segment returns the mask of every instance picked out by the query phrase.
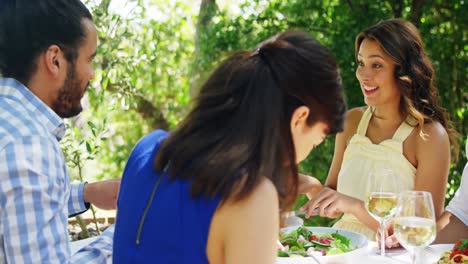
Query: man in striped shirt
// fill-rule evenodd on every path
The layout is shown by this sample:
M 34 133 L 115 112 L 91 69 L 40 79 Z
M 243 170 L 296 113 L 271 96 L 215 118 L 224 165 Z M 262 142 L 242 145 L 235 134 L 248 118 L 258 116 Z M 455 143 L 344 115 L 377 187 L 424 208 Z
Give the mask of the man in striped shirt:
M 90 11 L 78 0 L 0 0 L 0 102 L 0 263 L 105 263 L 111 261 L 113 232 L 111 228 L 90 245 L 71 257 L 70 251 L 66 217 L 86 211 L 90 202 L 103 209 L 114 209 L 120 181 L 108 181 L 86 184 L 70 184 L 65 161 L 58 142 L 64 136 L 65 128 L 62 119 L 77 115 L 82 111 L 81 100 L 94 74 L 92 61 L 96 53 L 97 35 Z

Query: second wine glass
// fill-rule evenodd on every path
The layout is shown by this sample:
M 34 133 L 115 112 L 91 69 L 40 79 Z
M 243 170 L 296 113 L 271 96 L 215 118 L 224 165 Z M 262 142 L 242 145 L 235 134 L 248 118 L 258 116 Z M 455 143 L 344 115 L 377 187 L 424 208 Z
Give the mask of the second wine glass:
M 394 223 L 394 233 L 401 245 L 411 252 L 413 264 L 423 262 L 420 258 L 420 249 L 432 243 L 436 235 L 436 224 L 433 203 L 431 193 L 420 191 L 408 191 L 398 195 L 397 208 Z

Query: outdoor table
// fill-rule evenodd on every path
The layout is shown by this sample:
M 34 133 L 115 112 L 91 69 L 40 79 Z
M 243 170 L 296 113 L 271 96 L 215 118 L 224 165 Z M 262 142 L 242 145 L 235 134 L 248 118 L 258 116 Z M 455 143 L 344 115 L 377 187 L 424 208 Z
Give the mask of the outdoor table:
M 354 252 L 345 254 L 341 256 L 337 255 L 330 259 L 324 258 L 319 260 L 321 264 L 372 264 L 376 263 L 383 264 L 411 264 L 410 254 L 404 248 L 388 249 L 385 257 L 380 257 L 380 251 L 377 247 L 376 242 L 370 241 L 366 248 L 358 249 Z M 426 248 L 422 252 L 422 256 L 424 259 L 423 263 L 433 264 L 438 260 L 443 252 L 452 248 L 454 244 L 439 244 L 435 245 L 432 245 Z M 311 258 L 277 258 L 277 264 L 316 264 Z M 93 241 L 98 237 L 89 238 L 77 241 L 71 242 L 71 252 L 72 254 Z

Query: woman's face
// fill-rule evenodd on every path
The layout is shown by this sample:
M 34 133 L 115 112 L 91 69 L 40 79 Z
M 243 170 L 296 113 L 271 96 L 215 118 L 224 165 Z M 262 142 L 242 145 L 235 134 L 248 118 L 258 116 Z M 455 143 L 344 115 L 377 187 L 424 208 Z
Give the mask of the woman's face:
M 296 163 L 299 163 L 304 160 L 315 147 L 322 143 L 327 134 L 328 129 L 328 125 L 323 122 L 316 122 L 313 126 L 304 128 L 304 133 L 293 135 L 293 139 L 296 150 Z
M 298 163 L 305 159 L 311 151 L 323 141 L 327 134 L 329 128 L 328 124 L 322 121 L 318 121 L 310 126 L 307 123 L 307 119 L 310 113 L 309 107 L 302 106 L 294 111 L 291 121 L 291 132 L 296 154 L 296 163 Z
M 356 72 L 356 76 L 359 82 L 367 105 L 372 106 L 378 106 L 388 104 L 399 104 L 400 94 L 394 74 L 395 68 L 395 64 L 391 58 L 386 54 L 377 41 L 369 39 L 364 39 L 360 45 L 357 57 L 357 62 L 358 66 Z

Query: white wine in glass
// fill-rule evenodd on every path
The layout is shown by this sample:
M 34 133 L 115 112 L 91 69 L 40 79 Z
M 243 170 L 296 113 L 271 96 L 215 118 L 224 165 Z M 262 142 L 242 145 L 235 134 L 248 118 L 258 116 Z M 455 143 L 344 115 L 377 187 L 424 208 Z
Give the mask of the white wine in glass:
M 396 193 L 390 192 L 371 192 L 368 198 L 367 208 L 371 215 L 379 221 L 383 218 L 387 218 L 391 217 L 394 213 L 396 208 L 397 197 Z
M 391 169 L 383 168 L 369 173 L 368 180 L 366 207 L 368 211 L 379 223 L 379 231 L 381 235 L 380 254 L 385 257 L 385 223 L 394 215 L 397 201 L 397 193 L 398 187 L 396 181 L 396 175 Z
M 411 252 L 412 256 L 412 263 L 424 263 L 420 258 L 420 249 L 432 243 L 436 235 L 436 224 L 433 203 L 431 193 L 419 191 L 408 191 L 398 195 L 397 208 L 394 223 L 394 232 L 396 237 L 402 246 Z

